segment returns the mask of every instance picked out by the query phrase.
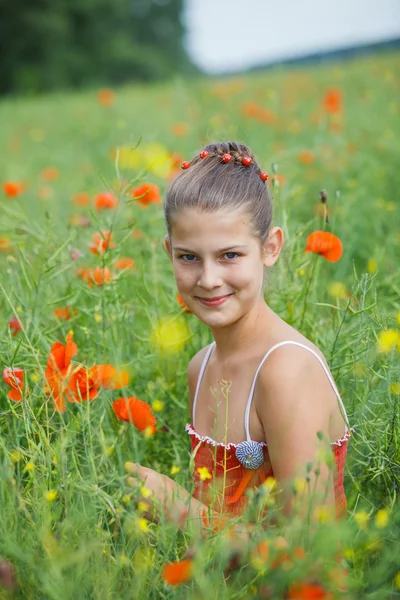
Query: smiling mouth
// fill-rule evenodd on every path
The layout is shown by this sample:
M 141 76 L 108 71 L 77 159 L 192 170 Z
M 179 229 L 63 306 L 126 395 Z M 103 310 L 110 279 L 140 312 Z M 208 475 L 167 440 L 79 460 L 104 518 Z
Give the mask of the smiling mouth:
M 229 294 L 225 295 L 211 298 L 207 298 L 195 296 L 197 297 L 195 298 L 208 302 L 216 301 L 227 297 L 233 294 Z

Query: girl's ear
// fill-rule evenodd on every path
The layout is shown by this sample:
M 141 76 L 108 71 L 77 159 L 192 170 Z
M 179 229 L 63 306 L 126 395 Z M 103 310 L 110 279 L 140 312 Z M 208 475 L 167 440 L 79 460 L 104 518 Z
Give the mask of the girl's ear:
M 278 259 L 284 243 L 284 238 L 282 229 L 279 227 L 274 227 L 270 232 L 268 238 L 263 245 L 263 260 L 264 266 L 268 267 L 272 267 Z
M 172 249 L 169 237 L 170 236 L 166 235 L 165 236 L 163 239 L 162 245 L 164 250 L 167 254 L 172 262 Z

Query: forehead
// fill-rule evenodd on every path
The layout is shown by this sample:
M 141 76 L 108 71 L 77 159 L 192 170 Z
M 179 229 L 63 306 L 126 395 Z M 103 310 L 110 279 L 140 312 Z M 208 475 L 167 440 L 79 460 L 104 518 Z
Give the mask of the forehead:
M 225 242 L 232 243 L 239 243 L 248 242 L 250 237 L 253 238 L 251 227 L 250 214 L 241 207 L 233 209 L 221 209 L 211 212 L 206 212 L 198 208 L 184 208 L 174 215 L 171 225 L 171 230 L 173 245 L 178 245 L 184 241 L 191 244 L 200 243 L 206 238 L 215 242 L 218 246 L 227 245 Z

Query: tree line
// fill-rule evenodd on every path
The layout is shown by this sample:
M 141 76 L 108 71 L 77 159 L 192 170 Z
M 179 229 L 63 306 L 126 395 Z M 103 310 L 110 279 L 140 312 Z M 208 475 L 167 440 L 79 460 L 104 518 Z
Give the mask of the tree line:
M 51 90 L 120 84 L 132 80 L 148 81 L 165 79 L 177 73 L 188 75 L 199 72 L 186 53 L 183 45 L 184 27 L 181 18 L 183 0 L 0 0 L 3 16 L 0 20 L 0 93 L 38 93 Z

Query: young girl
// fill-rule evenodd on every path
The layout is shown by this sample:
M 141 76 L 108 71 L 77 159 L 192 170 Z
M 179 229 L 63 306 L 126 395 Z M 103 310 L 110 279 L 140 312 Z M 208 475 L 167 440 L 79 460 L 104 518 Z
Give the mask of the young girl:
M 198 514 L 213 502 L 213 510 L 233 517 L 242 513 L 248 501 L 247 490 L 259 486 L 268 477 L 275 477 L 284 513 L 291 514 L 293 497 L 292 484 L 295 478 L 306 478 L 308 462 L 316 465 L 321 437 L 330 445 L 334 462 L 333 473 L 326 463 L 319 464 L 320 475 L 312 483 L 324 496 L 324 501 L 340 517 L 347 513 L 343 482 L 348 440 L 351 434 L 345 409 L 322 352 L 310 341 L 279 317 L 265 302 L 263 292 L 266 271 L 276 263 L 284 243 L 282 228 L 272 225 L 273 208 L 266 184 L 267 178 L 248 147 L 237 142 L 210 143 L 189 162 L 182 163 L 182 172 L 170 183 L 166 193 L 165 214 L 168 233 L 165 239 L 165 247 L 171 260 L 179 294 L 189 310 L 211 329 L 214 341 L 195 355 L 188 365 L 191 421 L 185 428 L 190 437 L 194 460 L 195 493 L 189 504 Z M 139 465 L 129 463 L 126 469 L 149 487 L 158 500 L 178 505 L 175 482 Z

